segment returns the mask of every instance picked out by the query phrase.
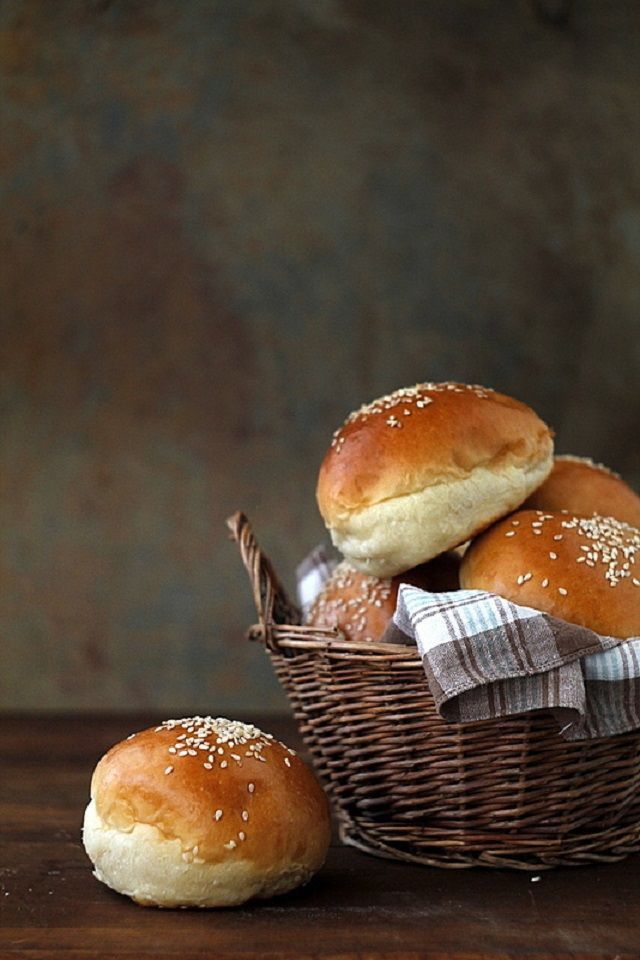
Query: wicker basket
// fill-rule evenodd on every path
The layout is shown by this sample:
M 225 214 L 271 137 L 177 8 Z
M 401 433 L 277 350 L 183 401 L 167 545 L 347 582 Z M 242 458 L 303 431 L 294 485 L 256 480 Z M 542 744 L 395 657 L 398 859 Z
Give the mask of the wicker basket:
M 555 866 L 619 860 L 640 849 L 640 731 L 595 741 L 567 742 L 558 735 L 556 721 L 541 712 L 516 717 L 458 725 L 444 722 L 435 710 L 418 653 L 404 647 L 367 642 L 346 642 L 337 631 L 300 626 L 298 610 L 289 602 L 268 560 L 260 551 L 246 518 L 238 513 L 227 521 L 250 577 L 259 620 L 247 636 L 264 641 L 277 674 L 289 698 L 312 761 L 331 798 L 343 842 L 374 855 L 440 867 L 460 868 L 480 865 L 538 870 Z

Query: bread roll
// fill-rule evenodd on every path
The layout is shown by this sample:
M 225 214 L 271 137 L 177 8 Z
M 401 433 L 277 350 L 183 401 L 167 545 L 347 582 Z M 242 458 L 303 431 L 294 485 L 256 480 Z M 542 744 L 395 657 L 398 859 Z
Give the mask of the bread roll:
M 91 800 L 85 812 L 83 840 L 98 879 L 141 904 L 168 907 L 222 907 L 284 893 L 306 882 L 323 864 L 331 838 L 328 802 L 314 774 L 292 750 L 254 726 L 222 718 L 194 717 L 168 721 L 118 742 L 98 763 L 91 782 Z
M 588 516 L 595 514 L 612 517 L 640 528 L 640 497 L 615 473 L 603 465 L 595 463 L 590 459 L 565 455 L 555 457 L 553 469 L 548 478 L 526 501 L 524 508 L 555 512 L 565 510 L 572 514 Z
M 459 545 L 520 504 L 546 478 L 552 467 L 553 445 L 551 431 L 529 407 L 509 397 L 481 387 L 450 383 L 426 383 L 396 391 L 358 409 L 337 432 L 320 468 L 317 489 L 318 506 L 335 545 L 354 568 L 377 577 L 392 577 Z
M 486 590 L 516 603 L 546 612 L 560 619 L 584 626 L 602 635 L 623 638 L 640 635 L 640 531 L 614 519 L 595 516 L 589 518 L 535 511 L 520 511 L 492 526 L 472 543 L 462 561 L 460 576 L 462 588 Z
M 339 628 L 346 640 L 358 642 L 374 642 L 380 639 L 394 613 L 400 584 L 409 583 L 432 592 L 445 591 L 458 589 L 460 557 L 451 552 L 393 578 L 378 578 L 361 573 L 344 561 L 335 568 L 311 607 L 306 619 L 306 624 L 321 627 Z

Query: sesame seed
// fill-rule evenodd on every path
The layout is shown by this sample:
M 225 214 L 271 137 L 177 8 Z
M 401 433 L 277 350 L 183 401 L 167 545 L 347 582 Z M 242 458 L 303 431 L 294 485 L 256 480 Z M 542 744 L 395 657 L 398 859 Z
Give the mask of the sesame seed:
M 228 764 L 226 760 L 223 760 L 222 762 L 221 760 L 220 767 L 223 769 L 227 768 Z
M 621 581 L 630 576 L 630 564 L 635 563 L 635 555 L 640 549 L 640 535 L 633 527 L 612 518 L 594 515 L 588 518 L 570 517 L 562 521 L 562 527 L 575 530 L 577 535 L 589 541 L 578 545 L 583 556 L 576 558 L 578 563 L 583 562 L 590 568 L 595 569 L 600 565 L 605 580 L 611 588 L 617 586 Z
M 640 586 L 640 580 L 639 580 L 636 578 L 632 578 L 632 581 L 633 585 L 638 586 Z
M 516 535 L 516 531 L 514 531 L 513 530 L 505 533 L 505 537 L 512 537 Z
M 230 840 L 229 842 L 224 844 L 225 849 L 231 850 L 235 849 L 237 845 L 235 840 Z
M 291 763 L 288 757 L 284 757 L 284 763 L 289 767 L 291 767 Z
M 567 596 L 568 592 L 565 588 L 561 587 L 558 587 L 558 593 L 559 593 L 563 596 Z
M 494 391 L 475 385 L 459 384 L 451 382 L 439 383 L 426 382 L 411 387 L 399 389 L 388 395 L 383 396 L 369 403 L 363 405 L 348 416 L 343 426 L 354 422 L 368 419 L 369 417 L 386 413 L 394 409 L 401 408 L 404 416 L 410 415 L 412 406 L 418 409 L 423 409 L 435 401 L 434 395 L 445 392 L 460 393 L 469 392 L 484 400 L 492 395 Z M 391 426 L 400 426 L 395 416 L 391 412 L 385 421 Z M 335 442 L 340 442 L 342 428 L 332 434 Z
M 174 767 L 170 765 L 166 767 L 164 771 L 164 774 L 167 775 L 173 772 Z
M 203 765 L 204 768 L 208 770 L 209 770 L 213 769 L 213 765 L 211 763 L 207 762 L 206 761 Z
M 243 809 L 241 816 L 243 821 L 248 821 L 249 817 L 248 811 L 244 810 Z
M 251 782 L 248 785 L 248 792 L 252 794 L 255 790 L 255 784 Z
M 551 551 L 550 553 L 549 551 L 549 558 L 553 560 L 555 560 L 557 559 L 557 555 L 555 552 Z
M 563 540 L 563 534 L 557 534 L 553 536 L 553 540 L 555 541 L 559 541 Z
M 548 578 L 544 578 L 541 583 L 541 587 L 546 588 L 549 584 L 549 580 Z

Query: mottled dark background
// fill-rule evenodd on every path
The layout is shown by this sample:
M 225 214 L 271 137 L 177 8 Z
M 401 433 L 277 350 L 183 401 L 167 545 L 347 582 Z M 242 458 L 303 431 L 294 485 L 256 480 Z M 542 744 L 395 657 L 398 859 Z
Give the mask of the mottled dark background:
M 534 3 L 493 0 L 39 0 L 4 0 L 0 8 L 2 93 L 2 349 L 0 704 L 6 708 L 143 708 L 223 712 L 277 709 L 285 705 L 262 651 L 242 640 L 253 613 L 247 581 L 223 521 L 238 506 L 245 510 L 287 582 L 298 559 L 323 536 L 314 501 L 315 473 L 332 431 L 354 406 L 391 388 L 424 379 L 457 378 L 491 385 L 529 401 L 556 428 L 559 450 L 595 456 L 639 483 L 640 133 L 640 18 L 637 0 L 576 0 L 554 24 Z

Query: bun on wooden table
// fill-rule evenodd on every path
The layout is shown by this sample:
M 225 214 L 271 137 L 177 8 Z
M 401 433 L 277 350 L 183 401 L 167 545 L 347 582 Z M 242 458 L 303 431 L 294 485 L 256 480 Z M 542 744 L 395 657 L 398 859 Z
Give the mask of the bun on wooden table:
M 166 721 L 117 743 L 99 762 L 93 774 L 90 801 L 84 817 L 83 841 L 98 880 L 142 905 L 169 907 L 223 907 L 284 893 L 308 881 L 324 862 L 330 841 L 330 819 L 327 798 L 310 768 L 288 747 L 251 725 L 223 718 L 197 717 Z

